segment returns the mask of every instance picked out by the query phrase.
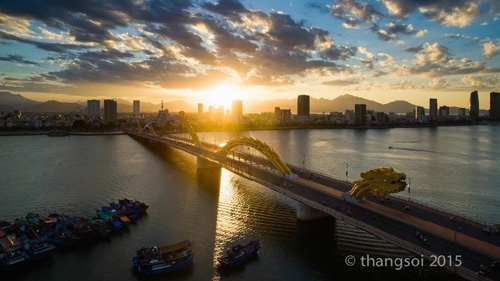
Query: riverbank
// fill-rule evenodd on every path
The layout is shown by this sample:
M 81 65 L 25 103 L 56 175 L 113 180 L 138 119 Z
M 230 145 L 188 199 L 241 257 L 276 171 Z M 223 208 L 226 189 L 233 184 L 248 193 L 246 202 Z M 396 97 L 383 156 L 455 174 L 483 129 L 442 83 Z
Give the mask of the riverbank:
M 68 136 L 72 135 L 81 136 L 105 135 L 124 135 L 126 134 L 122 131 L 118 131 L 100 132 L 66 132 L 63 134 L 51 134 L 51 131 L 0 131 L 0 136 L 12 136 L 33 135 L 38 135 L 59 136 Z

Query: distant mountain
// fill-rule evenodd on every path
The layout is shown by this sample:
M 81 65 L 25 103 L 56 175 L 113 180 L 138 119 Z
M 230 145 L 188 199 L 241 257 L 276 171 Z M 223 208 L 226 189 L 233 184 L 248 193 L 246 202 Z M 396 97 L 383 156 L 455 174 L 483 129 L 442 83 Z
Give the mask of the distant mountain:
M 356 104 L 366 104 L 368 110 L 373 110 L 377 112 L 396 113 L 403 113 L 412 112 L 416 105 L 410 103 L 406 101 L 399 100 L 384 104 L 379 103 L 371 100 L 346 94 L 333 99 L 315 98 L 310 98 L 310 109 L 311 113 L 319 113 L 342 112 L 348 109 L 353 110 Z M 11 111 L 19 109 L 25 112 L 70 112 L 85 113 L 86 101 L 70 103 L 54 101 L 40 102 L 28 99 L 18 94 L 2 91 L 0 94 L 0 111 Z M 274 107 L 279 107 L 282 109 L 291 109 L 293 114 L 297 114 L 297 99 L 275 99 L 271 100 L 246 100 L 243 104 L 243 111 L 246 113 L 251 113 L 274 112 Z M 186 112 L 197 112 L 197 104 L 193 104 L 179 100 L 163 103 L 163 108 L 173 112 L 185 111 Z M 133 112 L 133 103 L 122 99 L 115 99 L 117 102 L 117 111 L 120 113 L 129 113 Z M 161 104 L 155 104 L 147 102 L 141 102 L 139 110 L 143 113 L 151 113 L 158 112 L 161 108 Z M 458 107 L 450 107 L 450 114 L 458 114 Z M 488 114 L 488 110 L 481 110 L 479 114 Z M 101 108 L 105 102 L 101 99 Z
M 49 112 L 53 113 L 60 112 L 58 113 L 75 112 L 79 112 L 83 113 L 85 109 L 81 104 L 77 103 L 70 103 L 60 102 L 53 100 L 51 100 L 46 102 L 40 103 L 34 105 L 22 107 L 22 111 L 27 112 Z
M 404 113 L 413 111 L 415 105 L 405 101 L 395 101 L 387 104 L 383 104 L 363 98 L 350 95 L 342 95 L 332 100 L 322 98 L 318 99 L 312 98 L 310 100 L 310 109 L 311 113 L 318 113 L 343 112 L 348 109 L 354 110 L 355 104 L 366 104 L 368 110 L 373 110 L 379 112 L 385 112 Z M 273 112 L 275 107 L 279 107 L 282 109 L 291 109 L 292 113 L 297 113 L 297 99 L 287 100 L 278 99 L 274 100 L 269 100 L 261 101 L 253 100 L 243 103 L 244 112 Z
M 19 94 L 13 94 L 9 92 L 3 91 L 1 92 L 0 93 L 0 105 L 3 106 L 7 106 L 13 109 L 20 109 L 24 108 L 28 106 L 32 106 L 40 103 L 40 102 L 28 99 Z
M 167 108 L 170 112 L 177 112 L 181 111 L 190 112 L 197 112 L 197 106 L 188 103 L 183 101 L 177 100 L 178 101 L 166 102 L 163 103 L 163 107 L 166 111 Z M 158 112 L 161 108 L 161 104 L 155 104 L 147 102 L 142 102 L 141 100 L 140 105 L 140 112 L 143 113 L 154 112 Z M 133 103 L 127 101 L 121 100 L 122 101 L 117 100 L 117 111 L 124 113 L 133 112 Z
M 61 102 L 53 100 L 45 102 L 40 102 L 28 99 L 19 94 L 13 94 L 9 92 L 3 91 L 0 94 L 0 111 L 13 111 L 17 109 L 26 112 L 71 112 L 84 113 L 87 105 L 86 101 L 75 102 L 73 103 Z M 164 109 L 167 109 L 172 112 L 186 111 L 187 112 L 196 112 L 198 106 L 179 100 L 175 101 L 163 103 Z M 133 103 L 122 99 L 115 99 L 117 102 L 117 111 L 121 113 L 129 113 L 133 112 Z M 141 102 L 140 107 L 141 112 L 145 113 L 148 112 L 158 112 L 161 108 L 161 104 L 155 104 L 147 102 Z M 101 100 L 101 107 L 104 107 L 104 100 Z

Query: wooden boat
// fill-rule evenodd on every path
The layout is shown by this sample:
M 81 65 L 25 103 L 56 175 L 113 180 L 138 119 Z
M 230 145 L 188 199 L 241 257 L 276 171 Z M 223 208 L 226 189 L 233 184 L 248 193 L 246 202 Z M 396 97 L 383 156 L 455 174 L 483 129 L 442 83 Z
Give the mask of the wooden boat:
M 231 267 L 245 262 L 258 254 L 260 248 L 260 244 L 259 240 L 253 240 L 244 245 L 239 244 L 232 246 L 231 250 L 228 250 L 225 256 L 218 258 L 218 260 L 220 267 Z
M 192 264 L 194 257 L 194 252 L 192 248 L 192 244 L 188 239 L 174 244 L 162 246 L 149 246 L 140 248 L 132 258 L 132 264 L 141 274 L 148 275 L 152 275 L 179 270 L 184 268 Z

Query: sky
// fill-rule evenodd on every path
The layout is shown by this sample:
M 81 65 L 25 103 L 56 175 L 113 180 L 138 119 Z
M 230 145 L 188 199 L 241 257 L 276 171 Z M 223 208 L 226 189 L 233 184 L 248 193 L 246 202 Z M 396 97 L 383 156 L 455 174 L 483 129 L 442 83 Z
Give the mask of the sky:
M 155 103 L 183 100 L 193 104 L 222 105 L 228 106 L 232 100 L 294 99 L 299 95 L 329 99 L 348 94 L 384 103 L 402 99 L 428 108 L 430 98 L 438 98 L 438 105 L 469 107 L 470 92 L 478 90 L 481 109 L 489 109 L 489 92 L 500 91 L 500 0 L 262 0 L 70 0 L 1 0 L 0 5 L 0 91 L 7 91 L 40 101 L 54 100 L 72 102 L 107 98 L 111 99 L 138 100 Z

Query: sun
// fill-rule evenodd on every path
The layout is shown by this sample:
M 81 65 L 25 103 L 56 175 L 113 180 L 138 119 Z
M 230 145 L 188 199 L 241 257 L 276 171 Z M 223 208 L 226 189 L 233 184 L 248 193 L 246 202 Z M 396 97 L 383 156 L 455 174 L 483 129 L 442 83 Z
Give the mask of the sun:
M 243 91 L 238 87 L 232 84 L 221 84 L 217 86 L 206 91 L 205 92 L 206 97 L 204 97 L 207 106 L 212 106 L 216 107 L 223 106 L 225 110 L 231 108 L 232 101 L 237 100 L 242 98 Z

